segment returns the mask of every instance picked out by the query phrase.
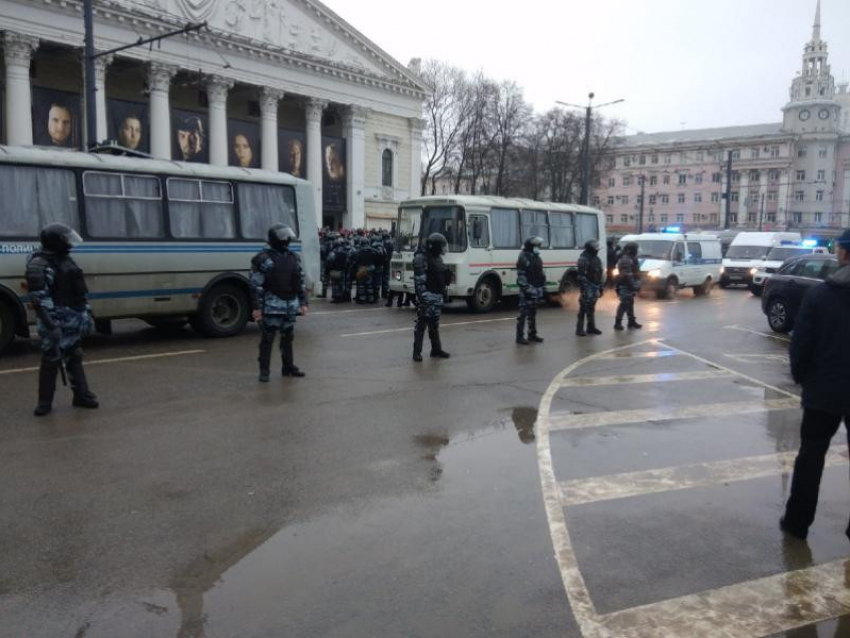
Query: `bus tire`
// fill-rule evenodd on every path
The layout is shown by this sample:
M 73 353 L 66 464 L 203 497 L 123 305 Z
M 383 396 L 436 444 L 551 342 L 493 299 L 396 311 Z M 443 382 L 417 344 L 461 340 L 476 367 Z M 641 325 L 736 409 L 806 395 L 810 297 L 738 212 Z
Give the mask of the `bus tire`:
M 476 313 L 481 314 L 487 313 L 493 310 L 497 304 L 501 295 L 499 283 L 494 277 L 484 277 L 477 283 L 472 296 L 466 299 L 469 309 Z
M 9 303 L 0 301 L 0 353 L 4 352 L 14 339 L 16 333 L 15 314 Z
M 199 304 L 198 313 L 189 318 L 189 322 L 196 331 L 205 336 L 213 338 L 221 338 L 235 336 L 243 330 L 249 319 L 250 308 L 247 294 L 240 286 L 230 283 L 223 283 L 215 286 L 204 294 Z

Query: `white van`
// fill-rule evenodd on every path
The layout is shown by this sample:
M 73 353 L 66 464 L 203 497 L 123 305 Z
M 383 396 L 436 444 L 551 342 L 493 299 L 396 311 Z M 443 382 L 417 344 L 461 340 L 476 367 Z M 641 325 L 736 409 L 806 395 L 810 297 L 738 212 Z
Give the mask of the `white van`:
M 620 240 L 621 247 L 629 243 L 636 243 L 638 247 L 638 258 L 640 266 L 642 289 L 655 291 L 659 298 L 668 298 L 674 296 L 677 290 L 688 287 L 692 287 L 696 296 L 709 294 L 714 283 L 720 281 L 721 271 L 721 245 L 717 236 L 702 234 L 647 233 L 638 235 L 627 235 Z
M 776 247 L 783 246 L 799 245 L 802 240 L 801 234 L 797 232 L 742 232 L 737 235 L 733 241 L 723 260 L 723 272 L 720 282 L 721 287 L 725 288 L 732 284 L 751 285 L 753 269 L 757 269 L 763 266 L 771 250 Z

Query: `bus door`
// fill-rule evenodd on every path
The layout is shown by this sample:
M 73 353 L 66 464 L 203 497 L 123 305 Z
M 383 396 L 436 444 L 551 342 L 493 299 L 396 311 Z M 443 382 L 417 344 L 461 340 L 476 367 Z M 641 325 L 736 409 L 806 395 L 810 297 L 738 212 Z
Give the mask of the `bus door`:
M 470 266 L 469 273 L 470 277 L 475 280 L 484 272 L 493 261 L 490 237 L 489 219 L 487 215 L 479 214 L 470 214 L 468 218 L 468 243 L 470 252 L 468 262 Z M 474 281 L 469 285 L 475 285 Z

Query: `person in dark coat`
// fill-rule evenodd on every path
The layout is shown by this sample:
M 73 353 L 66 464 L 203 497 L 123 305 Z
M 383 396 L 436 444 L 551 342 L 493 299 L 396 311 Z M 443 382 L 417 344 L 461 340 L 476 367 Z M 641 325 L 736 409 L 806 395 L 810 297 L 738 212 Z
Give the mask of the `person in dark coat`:
M 801 446 L 795 463 L 790 496 L 780 524 L 784 532 L 804 540 L 815 517 L 821 478 L 829 445 L 842 421 L 850 429 L 850 331 L 847 324 L 850 317 L 850 229 L 839 238 L 837 251 L 840 268 L 824 282 L 815 286 L 806 293 L 800 308 L 790 348 L 791 370 L 794 381 L 802 385 L 802 404 L 804 412 L 801 428 Z M 850 524 L 845 532 L 850 539 Z

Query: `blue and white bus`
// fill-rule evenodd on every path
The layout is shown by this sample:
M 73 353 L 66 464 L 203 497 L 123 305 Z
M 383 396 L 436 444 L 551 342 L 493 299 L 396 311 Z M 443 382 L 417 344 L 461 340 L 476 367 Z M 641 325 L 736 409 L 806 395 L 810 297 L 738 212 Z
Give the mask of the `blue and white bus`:
M 251 317 L 248 278 L 251 256 L 263 247 L 269 226 L 277 221 L 290 225 L 299 237 L 292 249 L 300 251 L 309 289 L 319 280 L 319 250 L 313 189 L 310 183 L 283 173 L 48 149 L 0 146 L 0 353 L 16 336 L 27 337 L 34 316 L 27 304 L 24 276 L 26 257 L 38 246 L 39 229 L 51 222 L 63 222 L 78 231 L 85 241 L 72 254 L 86 275 L 93 312 L 99 331 L 107 332 L 114 318 L 141 318 L 156 326 L 180 324 L 188 320 L 197 331 L 212 338 L 239 334 Z

